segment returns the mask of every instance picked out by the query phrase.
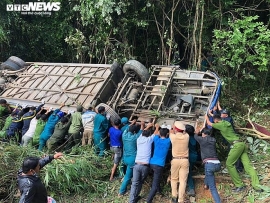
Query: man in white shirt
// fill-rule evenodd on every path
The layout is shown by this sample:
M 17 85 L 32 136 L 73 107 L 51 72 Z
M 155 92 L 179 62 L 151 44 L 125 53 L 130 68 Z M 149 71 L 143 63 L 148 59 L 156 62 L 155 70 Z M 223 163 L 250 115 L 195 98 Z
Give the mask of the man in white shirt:
M 82 146 L 87 145 L 85 144 L 91 145 L 93 137 L 93 130 L 94 126 L 93 122 L 96 115 L 96 112 L 93 111 L 94 108 L 92 104 L 86 106 L 87 111 L 82 114 L 82 121 L 84 129 L 82 140 Z
M 151 157 L 152 145 L 154 138 L 155 134 L 157 134 L 159 129 L 157 128 L 153 135 L 151 135 L 151 129 L 150 129 L 153 125 L 153 123 L 148 123 L 147 127 L 145 128 L 140 136 L 137 140 L 137 152 L 135 161 L 135 165 L 133 168 L 133 176 L 131 190 L 129 199 L 129 203 L 135 203 L 138 201 L 140 192 L 143 184 L 150 170 L 149 163 Z
M 31 121 L 28 129 L 24 135 L 23 135 L 22 139 L 22 143 L 21 143 L 24 147 L 28 145 L 30 141 L 32 145 L 32 140 L 34 135 L 37 123 L 41 116 L 41 114 L 37 114 Z

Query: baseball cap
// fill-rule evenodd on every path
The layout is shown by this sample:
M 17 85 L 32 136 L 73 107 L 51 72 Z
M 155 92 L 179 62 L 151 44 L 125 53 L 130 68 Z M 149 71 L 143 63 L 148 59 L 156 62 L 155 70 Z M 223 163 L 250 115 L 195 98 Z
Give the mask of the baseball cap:
M 220 113 L 223 114 L 228 114 L 229 116 L 229 111 L 227 109 L 223 109 L 223 111 L 222 109 Z
M 123 124 L 127 124 L 128 122 L 128 118 L 127 117 L 123 117 L 122 119 L 121 117 L 121 123 Z

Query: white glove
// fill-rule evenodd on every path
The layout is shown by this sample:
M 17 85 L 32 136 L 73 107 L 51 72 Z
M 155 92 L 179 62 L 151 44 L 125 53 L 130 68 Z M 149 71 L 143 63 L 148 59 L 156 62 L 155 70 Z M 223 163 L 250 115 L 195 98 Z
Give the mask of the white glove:
M 43 100 L 40 102 L 43 104 L 45 104 L 45 101 Z
M 52 111 L 54 109 L 51 107 L 50 106 L 49 111 Z
M 74 110 L 68 110 L 68 114 L 73 114 L 74 112 Z
M 108 112 L 106 115 L 107 120 L 109 120 L 111 116 Z

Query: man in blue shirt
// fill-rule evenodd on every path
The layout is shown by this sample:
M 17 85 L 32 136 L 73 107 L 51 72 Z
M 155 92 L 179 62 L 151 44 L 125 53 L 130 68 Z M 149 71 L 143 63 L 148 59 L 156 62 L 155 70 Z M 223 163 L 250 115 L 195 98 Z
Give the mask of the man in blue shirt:
M 106 117 L 105 107 L 103 106 L 99 106 L 98 109 L 98 114 L 95 116 L 94 121 L 94 128 L 93 132 L 94 136 L 94 142 L 96 154 L 97 152 L 99 156 L 104 156 L 104 152 L 106 148 L 106 136 L 109 125 L 109 122 L 107 118 Z
M 66 106 L 63 104 L 61 104 L 59 108 L 60 109 L 55 109 L 51 115 L 50 115 L 46 124 L 43 131 L 42 132 L 40 136 L 39 143 L 39 145 L 38 150 L 41 151 L 46 144 L 47 140 L 51 137 L 54 131 L 55 126 L 59 120 L 63 117 L 64 117 L 64 112 L 60 111 L 62 107 Z
M 114 122 L 114 126 L 112 126 L 109 130 L 108 136 L 110 137 L 110 148 L 111 150 L 114 154 L 114 164 L 112 169 L 111 170 L 110 182 L 111 181 L 112 181 L 116 170 L 119 163 L 121 159 L 122 155 L 122 131 L 119 129 L 121 124 L 121 120 L 120 119 L 116 119 Z
M 151 157 L 152 145 L 155 136 L 158 132 L 158 127 L 152 136 L 150 128 L 153 126 L 153 123 L 148 123 L 147 127 L 145 128 L 140 136 L 137 140 L 137 152 L 135 162 L 136 163 L 134 167 L 133 168 L 133 176 L 131 190 L 129 200 L 130 203 L 135 203 L 138 201 L 140 192 L 143 184 L 148 175 L 149 171 L 149 162 Z
M 161 128 L 159 131 L 159 135 L 154 136 L 154 149 L 153 156 L 150 160 L 150 167 L 153 171 L 154 172 L 152 186 L 147 198 L 146 203 L 151 203 L 156 193 L 160 188 L 160 183 L 162 176 L 163 171 L 165 164 L 166 157 L 168 153 L 171 143 L 170 138 L 168 138 L 169 132 L 170 131 L 166 128 Z M 157 124 L 155 125 L 156 129 L 159 129 L 159 125 Z

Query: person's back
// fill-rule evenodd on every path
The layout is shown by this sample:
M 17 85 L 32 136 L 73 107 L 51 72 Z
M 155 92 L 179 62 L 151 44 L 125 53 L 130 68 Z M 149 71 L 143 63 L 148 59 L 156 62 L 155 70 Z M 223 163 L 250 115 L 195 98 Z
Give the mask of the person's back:
M 93 122 L 96 115 L 96 113 L 95 112 L 91 110 L 88 110 L 82 114 L 82 121 L 84 129 L 85 130 L 93 130 L 94 126 L 94 123 Z
M 55 127 L 54 131 L 52 135 L 48 140 L 46 144 L 47 144 L 48 151 L 50 152 L 56 149 L 56 147 L 57 147 L 64 143 L 65 136 L 68 134 L 68 130 L 70 126 L 71 122 L 69 121 L 71 120 L 66 117 L 63 117 L 55 126 Z
M 26 133 L 29 128 L 31 120 L 35 117 L 37 113 L 42 113 L 40 112 L 42 107 L 43 107 L 45 103 L 43 101 L 42 104 L 37 107 L 31 106 L 33 107 L 30 107 L 29 111 L 22 116 L 23 121 L 22 134 L 23 136 Z
M 112 126 L 109 130 L 110 140 L 111 147 L 112 146 L 122 147 L 122 131 L 120 129 L 113 127 Z
M 174 134 L 170 134 L 170 137 L 172 145 L 172 153 L 173 157 L 184 157 L 188 158 L 189 152 L 188 143 L 189 145 L 189 135 L 186 133 L 184 133 L 178 132 Z
M 137 140 L 140 135 L 141 135 L 142 131 L 143 130 L 141 130 L 134 134 L 134 133 L 129 131 L 126 129 L 122 136 L 123 146 L 123 156 L 135 156 L 137 152 Z
M 149 164 L 150 159 L 151 157 L 152 145 L 154 138 L 155 135 L 149 136 L 147 137 L 142 134 L 137 140 L 137 153 L 136 157 L 135 162 L 139 162 L 147 164 Z
M 113 124 L 115 124 L 109 129 L 109 133 L 108 134 L 110 138 L 110 149 L 114 154 L 114 163 L 111 172 L 110 181 L 112 181 L 114 177 L 114 175 L 119 164 L 121 160 L 122 156 L 122 145 L 123 147 L 122 140 L 122 131 L 118 128 L 120 128 L 121 120 L 119 119 L 115 119 Z
M 216 140 L 215 138 L 210 136 L 210 133 L 209 136 L 203 137 L 196 135 L 195 134 L 195 138 L 200 145 L 201 153 L 201 157 L 204 163 L 205 162 L 210 159 L 213 160 L 218 160 L 218 158 L 216 150 Z
M 30 108 L 29 112 L 25 113 L 22 117 L 23 121 L 22 134 L 23 136 L 26 133 L 29 128 L 31 120 L 35 117 L 36 113 L 35 107 L 30 107 Z
M 23 121 L 21 116 L 22 116 L 23 111 L 20 111 L 17 116 L 16 114 L 15 114 L 12 119 L 12 121 L 8 129 L 7 130 L 7 135 L 9 138 L 13 137 L 22 129 L 23 125 Z
M 76 112 L 72 114 L 71 117 L 71 124 L 69 128 L 68 133 L 73 134 L 73 133 L 77 133 L 81 131 L 82 131 L 83 126 L 82 121 L 82 113 L 80 112 Z
M 40 136 L 43 131 L 47 121 L 47 115 L 45 114 L 43 115 L 42 115 L 40 119 L 37 122 L 33 137 L 32 144 L 33 146 L 37 146 L 38 145 Z
M 90 104 L 86 107 L 87 111 L 82 114 L 82 119 L 83 129 L 82 146 L 87 145 L 85 144 L 91 145 L 93 140 L 93 135 L 94 123 L 94 119 L 96 115 L 96 112 L 93 111 L 94 106 Z
M 106 116 L 106 111 L 104 106 L 99 106 L 98 109 L 98 114 L 95 116 L 94 121 L 94 126 L 93 135 L 94 139 L 95 153 L 102 157 L 103 156 L 106 149 L 106 139 L 107 132 L 109 125 L 109 116 L 107 120 Z
M 150 160 L 150 164 L 154 164 L 160 166 L 165 166 L 165 162 L 166 160 L 167 154 L 171 145 L 171 143 L 170 138 L 162 138 L 158 136 L 155 136 L 153 141 L 154 143 L 154 150 L 153 155 Z
M 71 122 L 70 126 L 68 130 L 68 138 L 67 142 L 66 149 L 69 150 L 74 146 L 80 144 L 82 139 L 82 133 L 80 133 L 84 131 L 83 130 L 82 115 L 83 107 L 80 105 L 78 105 L 77 108 L 77 112 L 71 114 L 70 120 Z
M 44 128 L 43 132 L 45 133 L 52 134 L 54 130 L 54 128 L 56 124 L 60 119 L 60 118 L 64 116 L 64 113 L 59 111 L 61 110 L 60 109 L 56 109 L 49 117 Z M 62 113 L 60 117 L 59 115 L 58 117 L 58 113 L 60 116 L 60 113 Z
M 37 123 L 41 116 L 39 113 L 38 115 L 31 120 L 29 127 L 25 134 L 23 135 L 22 140 L 22 146 L 27 146 L 28 144 L 33 138 L 37 124 Z
M 180 121 L 176 121 L 175 120 L 174 127 L 170 132 L 170 137 L 172 145 L 172 155 L 173 157 L 171 163 L 171 180 L 172 198 L 172 202 L 176 202 L 177 197 L 178 195 L 178 199 L 179 203 L 184 201 L 184 197 L 189 169 L 189 151 L 188 147 L 189 141 L 189 137 L 188 133 L 185 132 L 185 125 Z M 179 190 L 178 187 L 178 182 L 180 183 L 179 186 Z
M 125 130 L 122 136 L 123 148 L 123 161 L 127 168 L 126 171 L 124 178 L 119 191 L 119 195 L 123 195 L 126 192 L 127 188 L 128 185 L 133 175 L 133 168 L 135 163 L 135 159 L 137 151 L 137 140 L 140 135 L 141 135 L 142 131 L 143 128 L 144 130 L 144 122 L 141 123 L 141 128 L 139 131 L 139 126 L 135 125 L 136 121 L 137 120 L 134 120 L 127 130 Z
M 129 200 L 130 203 L 134 203 L 137 202 L 138 196 L 142 187 L 142 185 L 148 175 L 149 171 L 149 162 L 151 157 L 152 145 L 154 137 L 156 133 L 155 133 L 151 135 L 151 131 L 150 129 L 153 125 L 153 123 L 148 123 L 147 127 L 145 128 L 140 136 L 137 140 L 137 152 L 135 160 L 135 165 L 133 168 L 133 176 L 132 183 Z
M 157 191 L 160 190 L 160 182 L 162 177 L 163 169 L 165 165 L 165 161 L 170 147 L 171 145 L 170 138 L 167 138 L 169 131 L 167 128 L 161 128 L 159 131 L 159 135 L 155 135 L 154 140 L 154 150 L 153 155 L 150 160 L 150 168 L 154 171 L 152 185 L 146 201 L 148 203 L 152 203 L 152 201 Z M 159 125 L 156 124 L 155 128 L 159 129 Z
M 57 135 L 62 136 L 62 135 L 66 135 L 68 131 L 68 129 L 70 125 L 71 124 L 67 121 L 69 121 L 68 118 L 66 122 L 66 119 L 63 123 L 62 120 L 63 118 L 67 118 L 65 117 L 64 116 L 61 120 L 61 122 L 58 122 L 55 126 L 54 132 L 51 138 L 53 138 L 53 136 L 57 136 L 58 137 Z
M 55 126 L 60 119 L 64 116 L 64 112 L 60 111 L 60 109 L 56 109 L 49 117 L 47 122 L 40 136 L 39 143 L 39 148 L 37 148 L 41 151 L 45 145 L 47 141 L 51 136 L 53 134 Z
M 105 116 L 101 114 L 97 114 L 94 119 L 94 133 L 98 133 L 104 135 L 105 135 L 106 132 L 108 127 L 108 122 Z
M 199 135 L 195 134 L 194 137 L 200 145 L 201 152 L 201 156 L 204 164 L 205 170 L 205 179 L 204 181 L 205 185 L 205 189 L 211 188 L 210 189 L 211 193 L 215 203 L 221 203 L 220 197 L 217 191 L 215 180 L 214 173 L 220 170 L 221 169 L 221 165 L 217 155 L 216 148 L 216 139 L 213 137 L 211 137 L 211 133 L 210 129 L 204 128 L 202 131 L 202 136 L 197 136 Z

